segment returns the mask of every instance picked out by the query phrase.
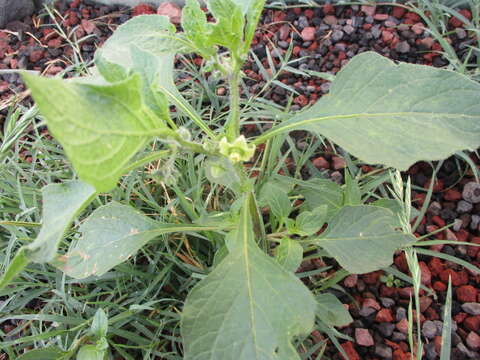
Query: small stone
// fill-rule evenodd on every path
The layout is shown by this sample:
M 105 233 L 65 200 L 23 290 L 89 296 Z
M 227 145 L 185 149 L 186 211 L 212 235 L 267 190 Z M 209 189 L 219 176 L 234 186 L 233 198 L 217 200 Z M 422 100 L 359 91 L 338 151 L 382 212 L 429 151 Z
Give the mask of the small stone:
M 403 341 L 406 340 L 406 333 L 401 333 L 403 332 L 394 331 L 392 335 L 392 341 L 397 342 Z
M 457 348 L 461 353 L 465 354 L 468 358 L 475 359 L 476 357 L 475 353 L 470 350 L 461 342 L 458 345 L 457 343 Z
M 376 7 L 375 5 L 363 5 L 361 6 L 361 10 L 365 15 L 370 16 L 374 17 L 373 16 L 375 15 Z
M 393 317 L 392 313 L 390 309 L 382 309 L 376 314 L 375 321 L 376 321 L 380 323 L 385 323 L 385 322 L 389 323 L 393 321 Z
M 331 34 L 332 41 L 337 42 L 341 40 L 343 38 L 344 34 L 341 30 L 336 30 Z
M 343 282 L 345 287 L 349 288 L 353 288 L 356 286 L 358 279 L 358 275 L 356 274 L 351 274 L 345 278 Z M 328 165 L 328 162 L 327 163 Z M 314 164 L 315 166 L 315 163 Z
M 422 35 L 425 29 L 423 24 L 421 23 L 415 23 L 411 28 L 411 30 L 417 35 Z
M 443 198 L 448 201 L 457 201 L 461 199 L 462 195 L 458 190 L 454 189 L 449 189 L 444 193 Z M 422 41 L 426 39 L 428 39 L 426 38 L 424 39 L 422 39 Z M 431 47 L 430 45 L 429 49 Z M 433 39 L 432 40 L 433 42 Z M 433 43 L 432 44 L 433 46 Z
M 315 27 L 306 27 L 302 30 L 301 35 L 302 39 L 305 41 L 312 41 L 315 39 L 315 35 L 316 31 Z
M 375 354 L 385 359 L 392 359 L 392 350 L 389 346 L 382 344 L 380 344 L 375 347 Z
M 336 25 L 338 20 L 337 19 L 334 15 L 327 15 L 323 20 L 324 23 L 331 26 Z
M 466 339 L 466 343 L 469 348 L 473 350 L 479 350 L 480 348 L 480 335 L 475 332 L 471 331 L 468 335 Z
M 132 16 L 146 15 L 155 14 L 155 10 L 150 6 L 146 4 L 139 4 L 132 9 Z
M 368 330 L 369 329 L 360 328 L 356 328 L 355 331 L 355 339 L 357 344 L 362 346 L 369 347 L 374 345 L 374 341 L 371 335 Z
M 480 303 L 472 302 L 467 302 L 469 303 L 465 303 L 461 306 L 463 310 L 464 311 L 469 314 L 472 315 L 480 315 Z
M 464 187 L 462 194 L 463 199 L 473 204 L 480 203 L 480 183 L 474 182 L 468 182 Z
M 407 334 L 408 330 L 408 320 L 405 318 L 404 318 L 396 324 L 396 329 L 405 334 Z
M 406 41 L 401 41 L 396 45 L 395 50 L 400 53 L 406 53 L 410 52 L 410 46 L 408 42 Z
M 396 321 L 400 321 L 404 319 L 406 319 L 407 315 L 406 309 L 402 307 L 398 307 L 396 311 Z
M 346 163 L 344 159 L 340 157 L 336 156 L 334 156 L 332 157 L 333 165 L 334 169 L 336 170 L 340 170 L 345 168 L 346 167 Z
M 291 30 L 289 25 L 285 24 L 286 25 L 281 26 L 278 33 L 279 33 L 279 39 L 282 41 L 286 41 L 288 38 L 290 34 Z
M 457 300 L 466 303 L 472 303 L 476 302 L 477 296 L 477 289 L 474 287 L 470 285 L 464 285 L 457 288 L 456 291 Z
M 480 221 L 480 215 L 472 215 L 470 224 L 470 228 L 471 230 L 475 230 L 479 229 Z
M 473 208 L 473 207 L 472 203 L 469 202 L 464 200 L 460 200 L 457 204 L 457 206 L 456 211 L 459 213 L 466 213 L 470 212 Z
M 341 344 L 341 346 L 345 352 L 348 357 L 348 360 L 361 360 L 360 356 L 359 355 L 355 349 L 353 343 L 350 341 L 344 342 L 346 343 Z M 342 358 L 343 359 L 344 359 L 343 355 Z
M 396 6 L 394 6 L 392 12 L 392 16 L 393 16 L 398 19 L 402 19 L 406 12 L 406 9 L 402 7 Z
M 454 220 L 452 229 L 457 232 L 458 231 L 462 228 L 463 222 L 460 218 L 458 218 L 454 219 Z
M 437 327 L 433 321 L 428 320 L 426 321 L 425 321 L 422 327 L 422 334 L 425 338 L 429 339 L 433 339 L 437 334 Z
M 421 296 L 419 300 L 420 300 L 420 310 L 422 313 L 426 311 L 430 306 L 432 304 L 432 300 L 430 297 L 426 296 Z
M 382 304 L 385 308 L 389 308 L 395 305 L 395 300 L 394 300 L 390 298 L 383 297 L 381 298 L 380 299 Z
M 314 166 L 318 169 L 329 169 L 330 165 L 328 161 L 323 157 L 316 157 L 312 162 Z
M 355 30 L 355 28 L 351 25 L 347 25 L 343 27 L 343 31 L 347 34 L 349 35 L 353 33 Z
M 393 40 L 394 36 L 391 32 L 387 31 L 383 30 L 385 31 L 382 31 L 382 41 L 386 44 L 391 44 L 389 43 Z
M 395 329 L 395 324 L 391 323 L 381 323 L 380 325 L 379 323 L 378 329 L 381 334 L 386 337 L 388 337 L 392 336 L 393 332 Z
M 87 34 L 92 34 L 96 29 L 96 25 L 92 22 L 85 19 L 82 19 L 81 21 L 81 25 L 83 29 L 84 29 Z
M 181 17 L 182 11 L 180 7 L 176 4 L 172 2 L 165 2 L 161 4 L 160 5 L 157 10 L 157 14 L 167 16 L 173 24 L 180 24 L 181 22 Z
M 380 27 L 378 25 L 371 27 L 371 32 L 374 38 L 377 39 L 382 35 L 382 31 Z
M 430 286 L 431 282 L 431 276 L 432 278 L 431 272 L 428 266 L 425 262 L 421 261 L 420 263 L 419 261 L 419 267 L 421 271 L 421 283 L 424 285 Z
M 461 40 L 465 39 L 467 36 L 467 32 L 462 28 L 456 28 L 455 31 L 455 33 L 458 39 Z
M 433 342 L 426 344 L 424 348 L 425 348 L 426 356 L 427 360 L 436 360 L 438 356 L 438 354 L 435 348 L 435 343 Z
M 359 312 L 359 315 L 363 317 L 368 317 L 376 312 L 376 310 L 375 309 L 370 307 L 365 307 L 365 306 L 361 308 Z
M 388 20 L 389 16 L 388 14 L 375 14 L 374 17 L 375 20 L 379 21 L 383 21 Z

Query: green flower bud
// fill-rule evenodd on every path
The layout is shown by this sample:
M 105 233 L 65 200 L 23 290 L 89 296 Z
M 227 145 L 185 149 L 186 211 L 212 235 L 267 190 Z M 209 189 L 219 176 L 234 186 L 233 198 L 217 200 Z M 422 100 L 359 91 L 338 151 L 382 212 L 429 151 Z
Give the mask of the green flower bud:
M 244 162 L 250 160 L 253 156 L 255 152 L 255 146 L 252 144 L 248 144 L 244 136 L 240 135 L 233 143 L 229 143 L 226 137 L 222 138 L 219 143 L 219 150 L 221 154 L 229 158 L 233 163 Z

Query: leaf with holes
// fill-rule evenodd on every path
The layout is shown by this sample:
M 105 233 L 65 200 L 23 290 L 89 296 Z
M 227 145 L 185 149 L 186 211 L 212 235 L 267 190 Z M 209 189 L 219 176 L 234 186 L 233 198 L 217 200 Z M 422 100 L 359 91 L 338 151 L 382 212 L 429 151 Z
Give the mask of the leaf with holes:
M 292 343 L 292 337 L 309 333 L 313 327 L 313 321 L 316 308 L 316 302 L 312 295 L 294 274 L 284 269 L 274 260 L 260 250 L 255 242 L 252 227 L 248 204 L 244 204 L 239 224 L 233 242 L 233 248 L 218 266 L 203 280 L 193 288 L 187 298 L 182 315 L 182 334 L 184 342 L 185 359 L 204 360 L 208 359 L 237 360 L 285 360 L 300 359 Z
M 256 141 L 260 142 L 274 134 L 301 129 L 318 133 L 328 138 L 352 154 L 369 163 L 382 164 L 404 170 L 419 160 L 441 160 L 460 150 L 468 149 L 473 150 L 480 146 L 480 84 L 456 72 L 420 65 L 402 63 L 396 64 L 390 60 L 373 52 L 367 52 L 354 57 L 337 75 L 330 89 L 329 95 L 321 98 L 313 107 L 295 115 L 289 120 L 279 125 Z
M 381 269 L 390 265 L 392 261 L 394 252 L 399 248 L 413 244 L 417 239 L 411 234 L 406 234 L 397 230 L 398 219 L 394 213 L 386 208 L 364 205 L 357 206 L 344 206 L 330 222 L 326 231 L 314 243 L 323 248 L 340 263 L 342 267 L 352 273 L 365 273 Z

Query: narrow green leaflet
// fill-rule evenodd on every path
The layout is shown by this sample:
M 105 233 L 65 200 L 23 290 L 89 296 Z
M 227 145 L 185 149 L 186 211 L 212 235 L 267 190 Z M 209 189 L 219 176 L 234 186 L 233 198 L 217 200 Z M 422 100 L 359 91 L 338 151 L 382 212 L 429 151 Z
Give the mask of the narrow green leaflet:
M 55 257 L 57 250 L 66 230 L 73 220 L 93 199 L 96 194 L 95 189 L 91 186 L 80 181 L 71 181 L 61 184 L 51 184 L 46 186 L 42 189 L 43 209 L 43 215 L 42 226 L 38 235 L 34 242 L 21 248 L 12 261 L 0 280 L 0 289 L 6 285 L 31 261 L 41 263 L 52 261 Z
M 107 85 L 92 85 L 83 83 L 69 82 L 58 79 L 40 77 L 24 73 L 23 78 L 30 89 L 41 113 L 46 119 L 50 131 L 62 145 L 80 178 L 84 181 L 94 186 L 99 191 L 109 191 L 115 186 L 125 167 L 133 156 L 150 140 L 155 132 L 159 134 L 166 129 L 164 125 L 148 111 L 142 100 L 141 92 L 142 82 L 138 75 L 133 75 L 125 80 Z
M 285 269 L 290 272 L 294 272 L 298 269 L 302 262 L 303 258 L 303 248 L 298 242 L 287 237 L 281 238 L 281 240 L 279 245 L 275 248 L 275 257 L 278 263 Z
M 388 209 L 374 206 L 361 205 L 357 206 L 344 206 L 330 222 L 327 230 L 314 242 L 323 248 L 340 263 L 343 268 L 352 273 L 366 273 L 387 267 L 391 264 L 394 252 L 400 248 L 414 243 L 416 239 L 413 235 L 400 232 L 395 229 L 398 223 L 396 215 Z
M 175 33 L 175 28 L 169 21 L 167 17 L 155 15 L 141 15 L 133 18 L 118 28 L 102 47 L 100 57 L 109 62 L 119 65 L 125 69 L 140 73 L 144 83 L 145 96 L 150 99 L 154 98 L 158 101 L 163 102 L 155 92 L 161 91 L 172 102 L 184 112 L 208 134 L 213 138 L 214 135 L 195 110 L 181 95 L 174 83 L 174 55 L 180 52 L 191 51 L 190 42 Z M 151 106 L 156 103 L 149 101 Z
M 317 314 L 318 318 L 324 322 L 329 325 L 336 326 L 345 326 L 353 322 L 353 320 L 350 314 L 343 304 L 338 300 L 336 296 L 330 293 L 324 293 L 317 296 L 317 300 L 318 304 L 317 309 Z
M 151 240 L 161 235 L 174 232 L 192 232 L 206 230 L 217 230 L 218 226 L 205 226 L 185 224 L 171 224 L 161 223 L 150 219 L 130 206 L 112 202 L 95 210 L 83 224 L 80 228 L 83 237 L 64 255 L 58 257 L 56 265 L 69 276 L 79 279 L 93 275 L 100 276 L 132 256 L 143 246 Z
M 332 181 L 324 179 L 313 179 L 301 183 L 299 190 L 300 194 L 304 196 L 308 209 L 312 210 L 322 205 L 327 205 L 327 212 L 325 220 L 327 222 L 339 211 L 343 204 L 343 191 L 340 186 Z
M 419 160 L 441 160 L 460 150 L 468 149 L 473 150 L 480 146 L 480 84 L 456 72 L 426 66 L 401 63 L 397 65 L 392 61 L 373 52 L 366 52 L 355 57 L 338 73 L 328 95 L 323 97 L 311 108 L 294 116 L 257 139 L 257 144 L 275 134 L 300 129 L 319 133 L 336 143 L 352 154 L 369 163 L 382 164 L 404 170 Z
M 291 341 L 294 336 L 308 333 L 312 330 L 316 307 L 316 301 L 308 290 L 294 274 L 284 269 L 274 260 L 261 251 L 255 243 L 249 211 L 249 204 L 244 204 L 235 239 L 235 249 L 229 253 L 210 275 L 194 287 L 187 298 L 182 317 L 182 332 L 186 360 L 211 360 L 215 359 L 230 360 L 287 360 L 300 359 Z

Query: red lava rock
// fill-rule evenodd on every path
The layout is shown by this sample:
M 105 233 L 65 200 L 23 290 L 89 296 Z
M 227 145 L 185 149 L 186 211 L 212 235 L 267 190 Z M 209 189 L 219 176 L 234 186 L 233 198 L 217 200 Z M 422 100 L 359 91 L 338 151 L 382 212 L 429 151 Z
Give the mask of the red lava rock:
M 436 215 L 434 216 L 433 216 L 431 220 L 432 220 L 433 223 L 440 227 L 444 227 L 446 225 L 445 222 L 440 216 Z
M 468 335 L 466 339 L 466 343 L 469 348 L 473 350 L 475 350 L 480 349 L 480 335 L 473 331 L 471 331 Z
M 78 8 L 82 0 L 73 0 L 70 4 L 70 8 Z
M 83 19 L 82 18 L 81 25 L 83 29 L 84 29 L 87 34 L 90 34 L 94 32 L 96 28 L 96 26 L 93 22 Z
M 358 275 L 354 274 L 351 274 L 345 278 L 343 282 L 345 287 L 349 288 L 353 288 L 356 286 L 358 279 Z
M 312 163 L 318 169 L 329 169 L 330 167 L 330 165 L 328 161 L 323 157 L 318 157 L 314 159 Z M 345 280 L 346 281 L 353 275 L 349 275 Z M 356 281 L 357 277 L 355 280 L 355 284 L 356 282 Z
M 181 16 L 182 12 L 180 7 L 176 4 L 172 2 L 165 2 L 161 4 L 160 5 L 157 10 L 157 14 L 167 16 L 173 24 L 180 24 L 181 22 Z
M 304 105 L 305 107 L 308 103 L 308 99 L 307 97 L 303 95 L 299 95 L 294 99 L 294 103 L 295 103 L 303 107 Z
M 329 4 L 327 4 L 323 6 L 323 13 L 326 15 L 331 15 L 335 13 L 335 9 L 333 5 Z
M 389 323 L 393 321 L 393 317 L 392 312 L 390 309 L 382 309 L 376 314 L 375 321 L 382 323 L 383 322 L 389 322 Z
M 431 274 L 430 270 L 425 262 L 422 261 L 418 263 L 421 271 L 421 281 L 423 285 L 429 286 L 431 283 Z
M 414 22 L 419 22 L 421 19 L 419 15 L 413 12 L 408 12 L 405 16 L 405 18 L 410 20 Z
M 388 14 L 382 14 L 378 13 L 374 15 L 374 19 L 378 21 L 383 21 L 388 20 L 389 16 Z
M 363 24 L 363 26 L 362 26 L 364 30 L 369 30 L 374 26 L 371 24 L 365 23 L 367 24 Z
M 143 3 L 136 6 L 132 9 L 132 16 L 144 15 L 155 14 L 155 11 L 150 5 L 144 4 Z
M 334 156 L 332 157 L 333 167 L 336 170 L 340 170 L 345 168 L 346 167 L 346 163 L 344 159 L 340 157 Z
M 464 25 L 463 21 L 462 21 L 456 17 L 452 17 L 451 19 L 450 17 L 449 23 L 451 26 L 457 28 L 457 27 L 461 27 Z M 462 15 L 469 20 L 473 19 L 472 18 L 472 15 L 470 11 L 466 9 L 462 9 L 458 12 Z
M 401 332 L 402 333 L 407 334 L 408 330 L 408 321 L 405 317 L 405 319 L 400 320 L 396 325 L 397 330 Z
M 279 36 L 280 40 L 284 41 L 287 40 L 290 34 L 290 26 L 286 24 L 282 26 L 281 26 L 279 30 Z
M 453 241 L 458 241 L 457 237 L 456 237 L 455 233 L 454 233 L 449 229 L 447 229 L 446 228 L 445 233 L 446 240 Z
M 394 262 L 396 266 L 398 269 L 399 270 L 405 273 L 408 272 L 408 265 L 405 254 L 403 251 L 401 254 L 395 257 Z
M 426 296 L 423 296 L 419 298 L 420 304 L 420 310 L 421 312 L 425 312 L 430 306 L 432 304 L 432 300 L 430 297 Z
M 438 313 L 432 307 L 428 307 L 425 311 L 425 316 L 427 319 L 432 321 L 436 320 L 440 320 L 440 317 Z
M 411 29 L 415 34 L 419 35 L 423 34 L 423 33 L 425 29 L 423 23 L 415 23 L 411 28 Z
M 45 53 L 44 50 L 38 49 L 40 50 L 34 50 L 30 53 L 29 58 L 30 62 L 34 63 L 42 59 L 43 58 Z
M 443 271 L 442 271 L 439 276 L 442 281 L 446 283 L 448 283 L 449 279 L 450 276 L 451 278 L 452 284 L 453 286 L 457 286 L 464 285 L 468 283 L 468 276 L 465 272 L 464 275 L 461 271 L 457 272 L 456 272 L 452 269 L 447 269 Z
M 470 285 L 464 285 L 457 288 L 456 291 L 457 300 L 461 301 L 462 302 L 476 302 L 478 290 L 474 287 Z
M 413 294 L 413 287 L 405 287 L 398 290 L 398 294 L 403 298 L 410 298 Z
M 371 298 L 367 298 L 363 301 L 362 306 L 363 307 L 369 307 L 374 309 L 378 311 L 379 309 L 380 311 L 381 307 L 377 301 L 375 299 Z
M 304 41 L 311 41 L 315 39 L 315 34 L 316 30 L 315 27 L 306 27 L 302 30 L 301 35 L 301 36 Z
M 368 330 L 369 329 L 360 328 L 356 328 L 355 331 L 355 340 L 357 344 L 362 346 L 369 347 L 374 345 L 374 341 L 371 335 Z
M 69 26 L 71 27 L 77 25 L 80 21 L 80 20 L 77 13 L 73 11 L 68 11 L 65 18 L 64 23 L 64 25 L 68 27 Z
M 365 13 L 368 16 L 373 16 L 375 15 L 376 7 L 375 5 L 371 6 L 372 5 L 362 5 L 361 7 L 361 11 Z
M 480 247 L 476 246 L 469 246 L 467 249 L 467 254 L 473 258 L 477 256 L 477 255 L 480 251 Z M 480 237 L 474 237 L 469 241 L 472 243 L 476 244 L 480 244 Z
M 475 315 L 477 316 L 472 316 L 465 318 L 464 322 L 463 320 L 463 325 L 466 329 L 471 331 L 480 332 L 480 315 Z
M 382 271 L 375 271 L 377 272 L 368 273 L 363 275 L 362 278 L 365 283 L 371 285 L 377 284 L 381 275 L 382 275 Z
M 443 198 L 448 201 L 457 201 L 461 199 L 462 197 L 462 195 L 458 190 L 454 189 L 449 189 L 443 194 Z M 423 39 L 424 40 L 428 38 Z M 433 46 L 433 43 L 432 44 Z
M 457 314 L 452 318 L 457 322 L 457 324 L 463 323 L 463 322 L 468 316 L 468 314 L 463 312 L 461 312 Z
M 447 285 L 440 281 L 435 281 L 433 284 L 433 289 L 438 292 L 442 292 L 447 290 Z
M 463 229 L 461 229 L 455 233 L 455 236 L 457 240 L 463 242 L 467 241 L 468 238 L 470 234 L 465 230 Z
M 314 15 L 314 11 L 312 9 L 308 9 L 304 11 L 304 17 L 305 15 L 308 19 L 312 19 Z
M 405 8 L 397 6 L 394 6 L 392 12 L 392 16 L 393 16 L 398 19 L 404 18 L 403 17 L 406 13 L 407 12 Z
M 343 360 L 361 360 L 360 356 L 359 355 L 355 349 L 353 343 L 349 341 L 348 341 L 340 345 L 345 351 L 345 352 L 348 357 L 348 359 L 344 359 L 346 358 L 342 355 L 340 355 Z
M 432 274 L 438 276 L 444 269 L 444 265 L 442 261 L 438 258 L 437 257 L 433 257 L 430 261 L 429 263 L 429 267 L 431 271 Z
M 62 39 L 58 37 L 53 39 L 52 39 L 48 41 L 47 46 L 51 48 L 58 48 L 62 46 Z
M 397 288 L 393 287 L 389 287 L 384 285 L 381 285 L 380 289 L 380 293 L 382 297 L 393 297 L 397 292 Z
M 431 49 L 435 41 L 434 40 L 432 37 L 427 37 L 420 40 L 420 44 L 421 44 L 427 49 Z M 461 198 L 461 195 L 460 196 Z M 445 196 L 444 197 L 445 199 Z
M 382 32 L 382 41 L 386 44 L 390 44 L 394 36 L 391 32 L 385 30 L 383 31 Z

